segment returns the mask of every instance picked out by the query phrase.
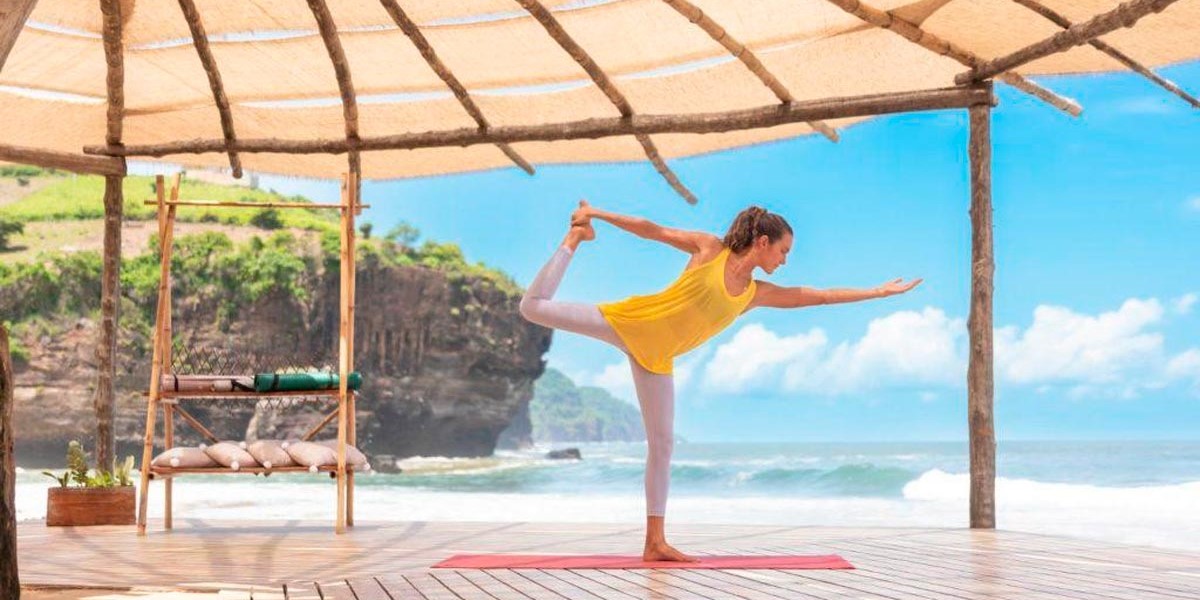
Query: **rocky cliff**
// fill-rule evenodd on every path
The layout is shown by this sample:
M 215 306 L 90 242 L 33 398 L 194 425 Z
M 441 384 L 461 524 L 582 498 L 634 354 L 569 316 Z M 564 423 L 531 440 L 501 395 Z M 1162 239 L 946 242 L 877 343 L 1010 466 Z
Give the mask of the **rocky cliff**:
M 525 413 L 550 343 L 550 332 L 519 317 L 517 297 L 486 278 L 450 273 L 420 266 L 397 267 L 364 261 L 358 273 L 356 312 L 356 367 L 366 379 L 358 406 L 359 445 L 371 455 L 422 455 L 477 456 L 492 454 L 498 436 L 516 415 Z M 335 366 L 338 325 L 338 278 L 336 272 L 317 277 L 305 298 L 277 291 L 256 299 L 231 319 L 197 296 L 177 296 L 174 303 L 175 357 L 179 372 L 215 370 L 204 363 L 234 363 L 234 370 L 289 365 Z M 89 448 L 95 431 L 91 397 L 95 379 L 95 323 L 77 315 L 60 316 L 23 328 L 21 342 L 26 356 L 17 361 L 15 422 L 18 462 L 31 466 L 61 463 L 68 439 L 82 439 Z M 244 401 L 202 402 L 185 401 L 185 407 L 224 439 L 294 438 L 302 434 L 330 409 L 330 404 L 310 403 L 281 407 Z M 149 331 L 145 324 L 130 323 L 122 326 L 117 383 L 119 398 L 114 427 L 118 437 L 118 455 L 140 454 L 145 418 L 145 391 L 150 376 Z M 177 443 L 198 443 L 202 440 L 184 422 L 176 422 Z M 140 310 L 126 299 L 124 312 Z

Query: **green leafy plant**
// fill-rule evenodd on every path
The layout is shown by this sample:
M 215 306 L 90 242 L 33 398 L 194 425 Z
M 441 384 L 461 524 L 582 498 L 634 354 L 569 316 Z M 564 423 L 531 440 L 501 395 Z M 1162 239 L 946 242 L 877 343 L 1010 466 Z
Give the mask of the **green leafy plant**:
M 45 475 L 53 479 L 58 482 L 61 487 L 67 487 L 70 481 L 70 471 L 65 472 L 61 475 L 57 475 L 52 472 L 47 470 L 42 472 Z
M 44 470 L 43 474 L 55 480 L 63 488 L 69 487 L 73 484 L 78 487 L 91 488 L 106 488 L 132 485 L 131 473 L 134 465 L 134 456 L 129 456 L 113 471 L 99 469 L 93 470 L 89 468 L 83 446 L 77 441 L 73 440 L 68 444 L 67 459 L 67 470 L 60 475 Z

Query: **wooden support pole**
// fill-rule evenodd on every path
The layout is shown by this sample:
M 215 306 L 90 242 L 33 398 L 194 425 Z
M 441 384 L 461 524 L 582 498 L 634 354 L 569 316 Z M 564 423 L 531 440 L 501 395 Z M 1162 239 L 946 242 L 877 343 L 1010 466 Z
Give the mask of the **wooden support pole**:
M 990 87 L 970 86 L 814 100 L 731 111 L 676 115 L 634 115 L 627 117 L 591 119 L 546 125 L 497 127 L 484 131 L 474 127 L 438 131 L 363 138 L 352 145 L 356 149 L 362 151 L 443 147 L 458 147 L 501 142 L 552 141 L 663 133 L 710 133 L 771 127 L 797 122 L 969 107 L 980 102 L 993 103 L 994 98 Z M 160 157 L 175 154 L 225 152 L 229 145 L 222 140 L 196 140 L 147 145 L 113 146 L 86 146 L 83 152 L 94 155 Z M 244 139 L 234 142 L 234 149 L 242 153 L 336 154 L 348 152 L 352 143 L 342 139 L 299 141 L 271 139 Z
M 539 22 L 555 42 L 574 59 L 618 110 L 624 120 L 634 115 L 632 106 L 607 75 L 590 56 L 562 27 L 549 11 L 537 0 L 517 0 L 527 12 Z M 690 204 L 697 203 L 696 197 L 682 183 L 662 158 L 649 134 L 637 133 L 635 137 L 655 168 L 680 195 Z
M 688 0 L 663 0 L 670 6 L 690 21 L 698 26 L 714 40 L 723 46 L 774 93 L 781 103 L 793 102 L 794 98 L 784 85 L 761 62 L 755 53 L 737 40 L 715 21 Z M 808 122 L 808 125 L 831 141 L 838 142 L 838 134 L 831 126 L 819 121 Z
M 120 145 L 122 138 L 124 107 L 124 88 L 122 27 L 124 19 L 121 0 L 100 0 L 103 28 L 103 42 L 107 67 L 106 83 L 107 89 L 107 123 L 106 142 L 110 145 Z
M 869 24 L 892 32 L 919 46 L 972 68 L 983 62 L 982 58 L 970 51 L 954 44 L 921 28 L 918 24 L 907 20 L 889 11 L 884 11 L 855 0 L 828 0 L 829 2 Z M 1072 100 L 1058 95 L 1034 83 L 1015 73 L 1006 73 L 999 78 L 1017 89 L 1033 96 L 1073 116 L 1081 114 L 1082 108 Z
M 103 269 L 101 283 L 100 329 L 95 351 L 98 379 L 93 398 L 93 408 L 97 425 L 97 436 L 95 445 L 97 469 L 111 471 L 115 464 L 115 439 L 113 433 L 113 416 L 115 404 L 114 382 L 116 374 L 116 363 L 120 296 L 119 285 L 123 207 L 122 176 L 105 176 L 104 206 Z
M 173 299 L 171 281 L 171 271 L 166 272 L 168 280 L 166 288 L 166 308 L 163 325 L 165 344 L 163 350 L 163 364 L 162 375 L 173 374 L 173 310 Z M 178 204 L 182 174 L 178 172 L 173 179 L 169 199 L 165 198 L 163 187 L 163 177 L 156 177 L 156 192 L 160 222 L 159 234 L 161 239 L 166 235 L 168 203 Z M 164 423 L 164 450 L 174 448 L 174 419 L 177 406 L 173 403 L 162 403 Z M 173 478 L 166 478 L 163 484 L 164 492 L 164 529 L 173 530 Z
M 342 377 L 345 398 L 345 416 L 346 430 L 344 434 L 345 443 L 340 445 L 340 451 L 344 456 L 345 450 L 344 445 L 356 443 L 356 393 L 348 389 L 349 373 L 354 370 L 355 360 L 355 322 L 357 270 L 356 265 L 357 254 L 356 249 L 356 230 L 352 220 L 350 230 L 350 266 L 348 282 L 348 299 L 347 374 Z M 347 526 L 353 526 L 354 470 L 349 470 L 346 474 L 345 500 L 346 506 L 345 520 Z M 361 183 L 359 175 L 350 172 L 351 187 L 351 215 L 358 215 L 361 211 Z
M 398 4 L 396 0 L 380 0 L 383 6 L 403 33 L 411 40 L 429 66 L 450 89 L 459 102 L 481 129 L 488 129 L 490 125 L 479 108 L 459 80 L 444 64 L 417 25 Z M 519 167 L 532 176 L 535 168 L 506 143 L 497 143 L 497 147 Z
M 231 141 L 236 139 L 230 105 L 224 89 L 220 73 L 210 48 L 208 38 L 201 18 L 193 0 L 177 0 L 188 24 L 195 47 L 207 76 L 219 114 L 222 130 L 226 140 Z M 229 150 L 228 155 L 233 177 L 240 179 L 243 174 L 241 162 L 236 152 Z
M 105 189 L 104 200 L 105 214 L 101 303 L 101 325 L 96 346 L 97 368 L 97 381 L 93 399 L 97 430 L 96 449 L 98 469 L 113 471 L 115 446 L 112 430 L 113 424 L 115 362 L 119 324 L 119 284 L 122 216 L 123 212 L 122 175 L 105 176 Z M 103 43 L 107 68 L 107 116 L 106 143 L 111 146 L 121 146 L 124 99 L 123 47 L 122 36 L 123 15 L 120 0 L 100 0 L 103 29 Z
M 337 500 L 335 529 L 337 533 L 344 533 L 346 525 L 346 457 L 345 446 L 347 439 L 349 400 L 348 378 L 352 368 L 351 360 L 353 305 L 351 294 L 353 289 L 355 244 L 354 237 L 355 198 L 357 187 L 353 173 L 346 173 L 342 180 L 342 200 L 344 204 L 341 217 L 340 306 L 339 317 L 339 375 L 337 457 Z
M 143 456 L 140 469 L 141 477 L 138 510 L 138 535 L 142 536 L 146 534 L 149 482 L 156 423 L 156 415 L 160 404 L 164 353 L 164 348 L 170 341 L 164 337 L 169 334 L 164 330 L 164 324 L 169 318 L 168 314 L 170 310 L 169 277 L 176 206 L 167 206 L 162 228 L 163 233 L 160 237 L 160 281 L 155 323 L 150 384 L 147 404 L 146 423 L 143 444 Z M 176 175 L 174 188 L 178 190 L 178 183 L 180 176 Z
M 13 398 L 14 384 L 10 353 L 8 332 L 4 324 L 0 321 L 0 598 L 20 598 L 17 546 L 15 498 L 15 479 L 14 434 L 12 426 Z
M 1188 93 L 1172 82 L 1162 77 L 1123 52 L 1115 48 L 1099 38 L 1089 40 L 1088 44 L 1128 67 L 1159 86 L 1176 95 L 1196 108 L 1200 108 L 1200 100 Z M 1064 29 L 1068 29 L 1074 25 L 1069 19 L 1059 13 L 1035 0 L 1013 0 L 1019 4 L 1035 12 Z
M 164 451 L 174 447 L 174 419 L 177 406 L 171 403 L 165 402 L 162 405 L 163 409 L 164 425 Z M 164 489 L 164 527 L 167 531 L 173 529 L 173 478 L 166 478 L 163 485 Z
M 339 415 L 339 409 L 334 409 L 325 415 L 325 417 L 315 425 L 308 430 L 301 438 L 302 441 L 310 441 L 323 430 L 331 422 Z
M 124 176 L 126 172 L 125 160 L 118 158 L 91 156 L 83 154 L 75 154 L 18 146 L 0 144 L 0 160 L 66 170 L 77 173 Z
M 993 363 L 993 309 L 994 269 L 991 182 L 991 151 L 990 122 L 991 104 L 980 104 L 969 107 L 969 163 L 971 187 L 970 215 L 972 232 L 971 295 L 968 325 L 969 335 L 969 361 L 967 374 L 970 478 L 969 508 L 971 528 L 995 529 L 995 456 L 996 446 L 993 415 L 994 384 Z
M 1073 25 L 1066 30 L 1004 56 L 984 62 L 971 70 L 955 76 L 955 82 L 960 85 L 983 80 L 1016 68 L 1043 57 L 1066 50 L 1122 27 L 1131 27 L 1143 17 L 1152 12 L 1160 12 L 1178 0 L 1131 0 L 1121 4 L 1114 9 L 1096 16 L 1085 22 Z
M 178 404 L 171 408 L 175 412 L 189 425 L 198 433 L 213 443 L 219 443 L 221 440 L 188 411 Z
M 38 0 L 2 0 L 0 4 L 0 70 L 1 72 L 9 54 Z

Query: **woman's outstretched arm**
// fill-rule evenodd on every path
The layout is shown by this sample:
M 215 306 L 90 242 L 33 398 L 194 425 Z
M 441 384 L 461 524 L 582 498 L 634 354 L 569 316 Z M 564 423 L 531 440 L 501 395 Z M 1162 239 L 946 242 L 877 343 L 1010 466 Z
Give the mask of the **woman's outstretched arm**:
M 757 282 L 755 296 L 746 310 L 755 307 L 793 308 L 816 305 L 854 302 L 885 297 L 905 293 L 912 289 L 922 282 L 922 278 L 904 283 L 902 277 L 874 288 L 868 289 L 819 289 L 804 287 L 784 287 L 761 281 Z
M 677 229 L 666 227 L 644 218 L 613 213 L 592 207 L 585 201 L 581 201 L 580 206 L 572 215 L 572 222 L 577 223 L 587 219 L 600 219 L 643 238 L 664 243 L 690 254 L 695 254 L 718 246 L 722 243 L 719 238 L 709 233 Z

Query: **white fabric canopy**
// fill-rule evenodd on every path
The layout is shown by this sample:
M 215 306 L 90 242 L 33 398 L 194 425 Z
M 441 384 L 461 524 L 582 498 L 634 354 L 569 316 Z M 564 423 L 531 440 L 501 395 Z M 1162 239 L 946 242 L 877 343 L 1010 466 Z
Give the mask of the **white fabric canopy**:
M 492 126 L 547 124 L 620 114 L 568 53 L 514 0 L 398 0 L 448 68 L 461 81 Z M 692 0 L 705 14 L 753 52 L 797 100 L 946 87 L 967 67 L 849 14 L 826 0 Z M 683 114 L 766 106 L 779 102 L 771 90 L 704 30 L 661 0 L 542 0 L 565 30 L 587 51 L 639 114 Z M 346 136 L 339 90 L 330 59 L 306 0 L 195 0 L 232 108 L 237 138 L 336 139 Z M 98 1 L 40 0 L 0 73 L 0 109 L 6 116 L 0 143 L 72 152 L 105 141 L 106 66 Z M 223 136 L 215 102 L 177 0 L 124 0 L 125 144 L 141 144 Z M 476 126 L 473 120 L 377 0 L 327 0 L 345 52 L 359 106 L 359 132 L 362 137 Z M 1053 23 L 1010 0 L 866 0 L 867 5 L 896 14 L 985 59 L 1001 56 L 1062 30 Z M 1158 66 L 1200 57 L 1200 0 L 1183 0 L 1103 38 L 1147 66 Z M 513 166 L 497 146 L 364 153 L 364 178 L 417 176 Z M 645 153 L 633 137 L 597 140 L 513 144 L 513 149 L 533 164 L 645 160 Z M 665 134 L 652 136 L 664 158 L 674 158 L 811 133 L 807 124 L 719 134 Z M 243 155 L 247 170 L 328 178 L 346 170 L 345 156 Z M 1026 75 L 1095 72 L 1124 68 L 1111 58 L 1086 45 L 1034 61 L 1019 70 Z M 1119 0 L 1043 0 L 1043 4 L 1079 23 L 1115 7 Z M 227 167 L 225 154 L 168 156 L 170 163 Z

